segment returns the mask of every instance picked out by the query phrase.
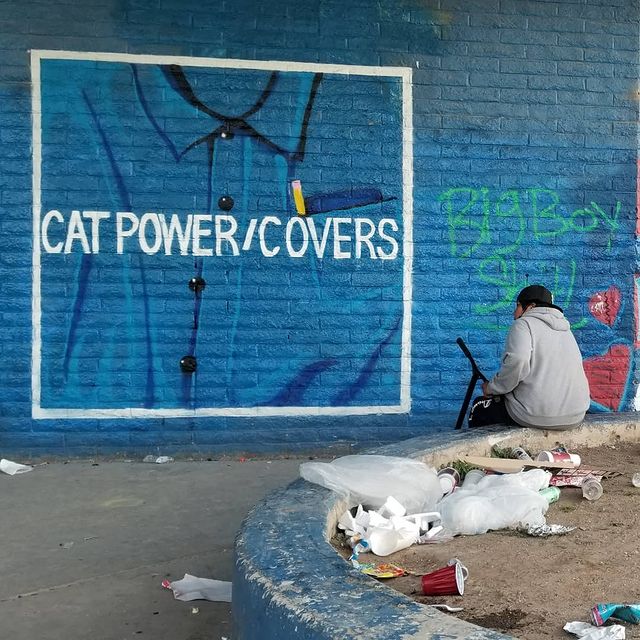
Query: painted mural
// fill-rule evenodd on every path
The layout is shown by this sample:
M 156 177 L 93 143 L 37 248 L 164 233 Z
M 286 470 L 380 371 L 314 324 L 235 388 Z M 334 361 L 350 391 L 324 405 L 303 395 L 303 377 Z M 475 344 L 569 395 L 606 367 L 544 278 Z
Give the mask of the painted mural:
M 270 410 L 358 408 L 363 411 L 407 410 L 406 389 L 410 287 L 405 246 L 410 224 L 409 174 L 402 154 L 406 109 L 402 76 L 377 68 L 327 72 L 298 65 L 241 64 L 236 61 L 153 60 L 114 56 L 37 57 L 42 120 L 35 138 L 40 182 L 36 291 L 39 296 L 34 395 L 42 411 L 127 410 L 202 410 L 214 413 L 237 409 L 265 413 Z M 350 161 L 358 149 L 361 162 Z

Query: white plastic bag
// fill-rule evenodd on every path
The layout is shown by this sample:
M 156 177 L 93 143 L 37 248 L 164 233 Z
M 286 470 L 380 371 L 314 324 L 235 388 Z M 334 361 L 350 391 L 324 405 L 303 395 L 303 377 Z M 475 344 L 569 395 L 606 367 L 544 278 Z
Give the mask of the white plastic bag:
M 544 515 L 548 508 L 548 501 L 537 492 L 548 485 L 551 474 L 541 469 L 536 469 L 515 474 L 489 475 L 476 484 L 467 488 L 463 487 L 442 499 L 438 506 L 442 516 L 442 522 L 446 530 L 455 535 L 472 535 L 485 533 L 489 530 L 497 530 L 525 525 L 539 526 L 546 523 Z
M 332 490 L 341 495 L 350 497 L 354 504 L 360 503 L 370 508 L 379 509 L 391 495 L 405 508 L 408 514 L 431 511 L 435 511 L 436 502 L 441 498 L 442 492 L 436 471 L 424 463 L 417 460 L 399 457 L 376 455 L 350 455 L 335 459 L 331 463 L 315 462 L 305 462 L 300 465 L 300 476 L 310 482 L 315 483 Z
M 576 621 L 566 623 L 563 629 L 568 632 L 578 636 L 583 640 L 625 640 L 626 630 L 624 626 L 616 624 L 605 627 L 598 627 L 585 622 Z
M 25 473 L 30 471 L 34 468 L 32 466 L 20 464 L 6 459 L 0 459 L 0 471 L 9 475 L 15 475 Z

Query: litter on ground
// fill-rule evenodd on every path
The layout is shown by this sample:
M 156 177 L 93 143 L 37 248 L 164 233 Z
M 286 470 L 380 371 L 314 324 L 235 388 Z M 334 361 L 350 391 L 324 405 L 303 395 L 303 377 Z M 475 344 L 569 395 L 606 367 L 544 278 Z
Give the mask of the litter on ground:
M 8 475 L 17 475 L 25 473 L 30 471 L 34 468 L 32 466 L 20 464 L 6 459 L 0 459 L 0 471 Z
M 175 599 L 185 601 L 200 600 L 204 600 L 224 602 L 231 602 L 232 598 L 232 583 L 229 582 L 197 577 L 186 573 L 183 579 L 171 582 L 167 580 L 162 581 L 162 586 L 173 591 Z

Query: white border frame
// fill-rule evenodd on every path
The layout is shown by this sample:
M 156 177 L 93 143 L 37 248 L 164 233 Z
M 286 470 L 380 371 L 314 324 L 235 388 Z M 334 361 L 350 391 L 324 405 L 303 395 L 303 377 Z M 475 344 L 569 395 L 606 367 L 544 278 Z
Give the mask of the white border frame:
M 33 206 L 32 305 L 32 415 L 33 419 L 150 418 L 284 416 L 335 416 L 408 413 L 411 407 L 411 333 L 412 311 L 413 219 L 413 132 L 412 71 L 411 67 L 392 67 L 249 60 L 116 53 L 43 50 L 31 50 L 33 150 L 33 174 L 32 178 Z M 173 64 L 187 66 L 279 71 L 296 71 L 400 78 L 402 82 L 403 230 L 403 310 L 401 356 L 400 405 L 327 407 L 280 407 L 161 409 L 126 408 L 120 409 L 69 409 L 41 407 L 41 355 L 42 341 L 40 220 L 42 215 L 41 186 L 42 139 L 40 62 L 44 59 L 58 59 L 134 63 L 139 64 Z

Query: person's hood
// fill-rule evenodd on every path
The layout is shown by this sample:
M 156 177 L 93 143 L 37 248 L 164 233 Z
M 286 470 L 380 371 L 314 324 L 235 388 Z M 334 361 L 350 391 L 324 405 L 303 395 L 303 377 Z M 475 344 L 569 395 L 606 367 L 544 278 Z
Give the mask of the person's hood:
M 547 324 L 550 328 L 556 331 L 568 331 L 570 328 L 570 324 L 561 311 L 557 309 L 548 307 L 534 307 L 525 313 L 520 317 L 525 319 L 536 318 Z

